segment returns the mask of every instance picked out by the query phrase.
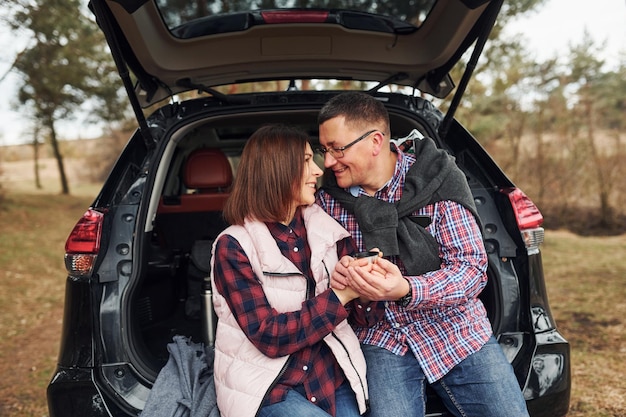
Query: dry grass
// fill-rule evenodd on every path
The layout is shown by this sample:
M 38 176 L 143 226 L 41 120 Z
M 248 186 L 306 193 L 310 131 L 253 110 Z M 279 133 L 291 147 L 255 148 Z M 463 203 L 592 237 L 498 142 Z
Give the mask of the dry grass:
M 51 194 L 60 193 L 61 187 L 56 160 L 53 158 L 41 158 L 38 162 L 40 183 L 40 188 L 36 188 L 34 164 L 32 160 L 22 160 L 7 162 L 0 163 L 0 183 L 3 189 L 10 193 L 11 192 L 46 195 Z M 95 196 L 99 189 L 99 185 L 94 184 L 87 179 L 92 173 L 87 163 L 80 159 L 66 158 L 64 161 L 65 171 L 70 184 L 70 193 L 74 195 L 88 195 Z
M 57 195 L 7 193 L 0 214 L 0 417 L 47 417 L 45 390 L 56 363 L 61 325 L 65 279 L 63 248 L 68 233 L 91 201 L 91 197 L 70 197 Z M 624 328 L 626 313 L 626 263 L 623 258 L 626 253 L 626 236 L 605 238 L 581 237 L 565 232 L 548 231 L 543 251 L 545 271 L 552 309 L 561 330 L 572 344 L 573 388 L 570 417 L 626 416 L 626 384 L 622 376 L 626 374 L 626 342 Z
M 31 195 L 6 193 L 0 210 L 0 417 L 39 417 L 47 415 L 45 389 L 54 369 L 58 353 L 61 326 L 65 278 L 63 259 L 65 239 L 78 219 L 89 205 L 91 198 L 54 195 Z
M 571 344 L 573 385 L 569 417 L 591 417 L 626 416 L 626 339 L 625 325 L 626 321 L 626 235 L 607 237 L 580 237 L 567 232 L 547 232 L 546 242 L 543 247 L 543 255 L 546 280 L 551 306 L 559 328 Z

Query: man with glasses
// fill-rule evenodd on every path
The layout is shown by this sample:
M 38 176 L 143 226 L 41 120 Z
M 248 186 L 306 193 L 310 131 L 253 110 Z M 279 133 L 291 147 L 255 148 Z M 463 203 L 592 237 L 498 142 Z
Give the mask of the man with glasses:
M 486 284 L 487 257 L 471 192 L 464 176 L 451 157 L 427 138 L 414 141 L 415 154 L 405 154 L 392 144 L 388 113 L 382 103 L 364 92 L 347 92 L 334 97 L 321 110 L 318 118 L 320 149 L 326 170 L 324 183 L 317 196 L 317 203 L 352 234 L 359 251 L 377 248 L 385 255 L 376 261 L 373 269 L 355 266 L 350 257 L 342 258 L 332 274 L 331 285 L 337 288 L 350 286 L 362 295 L 351 307 L 351 321 L 362 344 L 368 367 L 367 376 L 370 393 L 371 417 L 421 417 L 425 415 L 425 385 L 430 384 L 454 416 L 495 417 L 528 416 L 524 399 L 512 368 L 495 339 L 484 307 L 478 296 Z

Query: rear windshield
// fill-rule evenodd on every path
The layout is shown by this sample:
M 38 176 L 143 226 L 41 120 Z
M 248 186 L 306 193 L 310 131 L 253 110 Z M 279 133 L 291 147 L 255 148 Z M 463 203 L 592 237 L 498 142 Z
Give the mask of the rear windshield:
M 323 0 L 222 0 L 218 1 L 204 0 L 155 0 L 165 23 L 175 37 L 190 38 L 215 34 L 246 30 L 256 25 L 284 23 L 321 23 L 338 24 L 350 29 L 368 30 L 395 33 L 411 33 L 419 28 L 434 5 L 436 0 Z

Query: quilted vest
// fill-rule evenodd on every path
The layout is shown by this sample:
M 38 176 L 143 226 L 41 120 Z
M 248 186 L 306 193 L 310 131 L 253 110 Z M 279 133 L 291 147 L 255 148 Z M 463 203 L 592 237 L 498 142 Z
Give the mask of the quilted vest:
M 271 358 L 266 356 L 253 345 L 239 326 L 222 295 L 214 290 L 213 295 L 214 308 L 218 317 L 215 347 L 214 375 L 218 406 L 222 417 L 251 417 L 255 416 L 266 394 L 276 381 L 289 356 Z M 306 297 L 306 281 L 291 261 L 284 257 L 264 223 L 246 220 L 243 226 L 231 226 L 221 233 L 235 237 L 248 257 L 255 273 L 263 286 L 268 302 L 279 312 L 298 311 Z M 329 286 L 330 275 L 337 260 L 336 242 L 350 235 L 317 205 L 304 208 L 303 214 L 309 243 L 312 252 L 310 266 L 316 283 L 315 295 L 325 291 Z M 365 413 L 367 400 L 366 364 L 357 337 L 345 319 L 332 332 L 323 339 L 331 349 L 355 393 L 361 414 Z M 214 275 L 211 271 L 212 284 L 215 289 Z

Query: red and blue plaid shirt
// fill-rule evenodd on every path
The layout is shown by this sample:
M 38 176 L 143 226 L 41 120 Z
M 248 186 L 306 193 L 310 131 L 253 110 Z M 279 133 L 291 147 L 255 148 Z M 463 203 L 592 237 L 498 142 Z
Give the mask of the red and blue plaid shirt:
M 372 303 L 366 308 L 355 301 L 350 320 L 361 342 L 382 347 L 401 356 L 410 351 L 415 355 L 430 383 L 441 378 L 453 367 L 471 354 L 479 350 L 493 333 L 482 302 L 477 297 L 487 283 L 487 256 L 485 251 L 479 226 L 471 213 L 460 204 L 452 201 L 440 201 L 417 210 L 413 215 L 428 215 L 432 222 L 427 228 L 439 244 L 439 255 L 442 262 L 440 269 L 417 276 L 407 276 L 400 258 L 393 256 L 387 258 L 399 266 L 412 288 L 412 300 L 405 309 L 394 302 L 382 302 Z M 394 175 L 389 182 L 376 192 L 375 197 L 391 203 L 400 201 L 407 172 L 416 159 L 413 155 L 403 153 L 396 149 L 397 159 Z M 359 251 L 370 249 L 364 247 L 361 232 L 355 218 L 327 193 L 320 189 L 317 196 L 317 203 L 350 232 Z M 360 187 L 353 187 L 349 190 L 354 196 L 365 195 L 365 191 Z
M 287 313 L 279 313 L 270 306 L 263 289 L 252 268 L 249 259 L 236 239 L 229 235 L 224 235 L 218 239 L 215 249 L 215 288 L 226 300 L 229 307 L 241 328 L 256 348 L 269 357 L 290 356 L 285 370 L 266 396 L 261 406 L 273 404 L 284 400 L 288 390 L 296 388 L 303 389 L 307 398 L 331 415 L 335 415 L 335 390 L 344 382 L 345 377 L 330 349 L 322 339 L 333 331 L 338 324 L 347 318 L 348 313 L 332 290 L 328 289 L 314 297 L 315 285 L 309 263 L 311 253 L 301 212 L 299 209 L 289 227 L 279 223 L 266 223 L 282 254 L 296 266 L 308 282 L 309 294 L 301 310 Z M 354 243 L 348 238 L 336 243 L 339 257 L 354 253 Z

